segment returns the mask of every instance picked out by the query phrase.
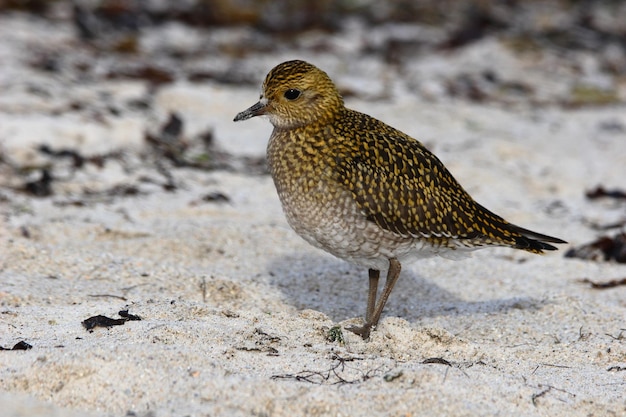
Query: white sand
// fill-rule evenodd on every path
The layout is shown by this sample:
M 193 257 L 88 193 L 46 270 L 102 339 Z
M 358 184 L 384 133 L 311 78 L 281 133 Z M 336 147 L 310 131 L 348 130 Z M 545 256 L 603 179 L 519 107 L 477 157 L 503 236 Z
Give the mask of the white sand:
M 10 347 L 22 339 L 34 347 L 28 351 L 0 351 L 0 415 L 5 416 L 360 416 L 387 415 L 522 416 L 626 416 L 626 286 L 599 292 L 578 281 L 584 277 L 599 281 L 626 277 L 626 266 L 564 259 L 563 250 L 542 257 L 505 249 L 486 249 L 461 262 L 435 258 L 404 267 L 402 276 L 369 343 L 344 330 L 345 343 L 327 341 L 328 328 L 358 321 L 366 309 L 367 273 L 308 246 L 286 225 L 270 177 L 177 169 L 172 172 L 182 188 L 170 193 L 153 186 L 149 194 L 82 206 L 59 204 L 75 199 L 66 188 L 53 198 L 37 199 L 0 187 L 0 346 Z M 350 105 L 380 118 L 426 142 L 478 201 L 517 224 L 580 244 L 597 236 L 587 221 L 609 223 L 625 215 L 623 204 L 585 201 L 583 191 L 598 184 L 623 188 L 626 162 L 626 133 L 600 129 L 601 122 L 616 121 L 626 126 L 624 108 L 589 110 L 498 110 L 460 103 L 429 104 L 408 97 L 388 103 L 350 101 Z M 232 125 L 232 116 L 256 100 L 258 89 L 240 89 L 229 94 L 207 94 L 219 87 L 176 86 L 166 87 L 159 97 L 177 94 L 190 127 L 215 126 L 216 139 L 245 155 L 262 153 L 270 128 L 265 119 Z M 80 322 L 98 313 L 115 318 L 124 308 L 144 319 L 87 333 Z M 92 171 L 90 186 L 116 181 L 114 166 Z M 197 203 L 209 191 L 219 191 L 231 197 L 229 203 Z M 11 144 L 11 132 L 28 130 L 33 125 L 14 123 L 15 130 L 4 130 L 0 143 Z M 80 132 L 82 123 L 64 118 L 62 123 Z M 213 97 L 220 105 L 204 106 L 198 97 Z M 1 120 L 16 120 L 5 106 Z M 433 357 L 450 363 L 423 363 Z M 51 143 L 68 139 L 50 135 Z M 128 131 L 110 130 L 134 138 Z

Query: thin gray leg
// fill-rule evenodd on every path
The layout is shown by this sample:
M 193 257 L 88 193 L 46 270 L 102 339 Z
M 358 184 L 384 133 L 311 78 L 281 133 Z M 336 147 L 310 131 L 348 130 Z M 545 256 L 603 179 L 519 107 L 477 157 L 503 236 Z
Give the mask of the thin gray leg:
M 395 258 L 389 259 L 389 267 L 382 295 L 378 302 L 375 302 L 376 298 L 379 271 L 369 269 L 370 279 L 370 285 L 368 299 L 368 304 L 366 316 L 366 323 L 361 327 L 352 326 L 346 329 L 359 335 L 365 340 L 369 339 L 371 329 L 377 325 L 386 303 L 399 277 L 401 269 L 401 263 Z M 374 284 L 374 290 L 372 287 Z

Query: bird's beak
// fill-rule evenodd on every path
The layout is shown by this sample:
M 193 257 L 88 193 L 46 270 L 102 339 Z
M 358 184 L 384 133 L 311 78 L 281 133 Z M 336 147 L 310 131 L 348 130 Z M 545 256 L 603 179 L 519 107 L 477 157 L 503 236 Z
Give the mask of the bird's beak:
M 237 114 L 234 119 L 235 122 L 249 119 L 253 117 L 265 114 L 266 102 L 260 101 L 255 104 L 247 109 Z

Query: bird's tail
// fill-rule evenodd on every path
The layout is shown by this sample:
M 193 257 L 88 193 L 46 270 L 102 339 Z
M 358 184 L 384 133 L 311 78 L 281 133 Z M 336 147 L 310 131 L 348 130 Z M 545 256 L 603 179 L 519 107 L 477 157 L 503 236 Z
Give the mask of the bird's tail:
M 551 251 L 559 249 L 549 243 L 561 244 L 568 243 L 561 239 L 532 231 L 510 223 L 501 217 L 493 213 L 478 203 L 476 205 L 477 209 L 481 211 L 479 218 L 485 221 L 483 230 L 488 232 L 488 237 L 492 242 L 492 244 L 507 246 L 517 249 L 525 250 L 534 253 L 541 254 L 545 250 Z
M 548 243 L 563 244 L 568 243 L 561 239 L 539 233 L 514 225 L 510 224 L 509 229 L 520 236 L 515 236 L 515 248 L 529 251 L 535 253 L 543 253 L 544 250 L 557 250 L 558 248 Z

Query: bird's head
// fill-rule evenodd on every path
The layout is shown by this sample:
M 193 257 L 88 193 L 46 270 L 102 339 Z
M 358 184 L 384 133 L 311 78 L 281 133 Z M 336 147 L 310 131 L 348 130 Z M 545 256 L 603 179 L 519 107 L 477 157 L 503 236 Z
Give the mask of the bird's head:
M 276 128 L 289 129 L 305 126 L 311 124 L 332 120 L 343 106 L 343 101 L 334 84 L 325 72 L 304 61 L 296 60 L 282 63 L 272 69 L 266 77 L 262 87 L 262 92 L 259 102 L 238 114 L 233 121 L 239 121 L 262 115 L 268 116 L 271 122 Z

